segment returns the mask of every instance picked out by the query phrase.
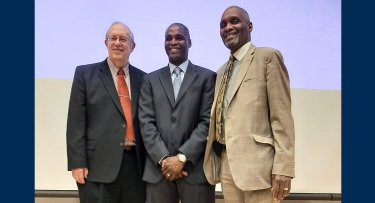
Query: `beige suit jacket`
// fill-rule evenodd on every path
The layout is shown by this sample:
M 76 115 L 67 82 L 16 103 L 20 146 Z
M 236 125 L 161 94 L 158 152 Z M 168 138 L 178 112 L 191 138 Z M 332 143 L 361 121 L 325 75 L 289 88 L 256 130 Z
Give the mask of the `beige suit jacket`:
M 234 82 L 227 110 L 225 113 L 225 139 L 228 159 L 230 168 L 235 183 L 242 191 L 247 191 L 263 189 L 271 187 L 271 174 L 276 174 L 295 177 L 295 160 L 294 155 L 295 149 L 294 126 L 291 111 L 291 100 L 288 73 L 283 61 L 281 53 L 277 50 L 270 48 L 258 48 L 253 45 L 251 45 L 242 62 L 237 77 Z M 212 143 L 215 138 L 215 109 L 217 98 L 217 92 L 222 79 L 226 63 L 217 72 L 217 79 L 215 89 L 215 96 L 211 111 L 210 124 L 207 143 L 204 160 L 204 170 L 206 177 L 210 184 L 220 183 L 220 157 L 216 156 L 212 149 Z

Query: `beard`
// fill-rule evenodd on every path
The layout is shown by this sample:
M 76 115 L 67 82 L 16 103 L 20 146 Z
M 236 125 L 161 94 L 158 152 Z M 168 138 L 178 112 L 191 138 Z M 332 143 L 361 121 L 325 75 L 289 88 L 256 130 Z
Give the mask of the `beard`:
M 224 41 L 225 46 L 230 49 L 233 47 L 234 47 L 238 44 L 239 40 L 239 37 L 237 36 L 228 41 Z

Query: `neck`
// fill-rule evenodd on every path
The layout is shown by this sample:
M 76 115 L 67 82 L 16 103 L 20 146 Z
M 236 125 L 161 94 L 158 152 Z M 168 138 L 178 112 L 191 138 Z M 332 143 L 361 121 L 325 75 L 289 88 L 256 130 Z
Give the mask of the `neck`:
M 124 68 L 128 63 L 128 61 L 122 60 L 116 60 L 110 59 L 110 60 L 113 64 L 115 67 L 120 68 Z

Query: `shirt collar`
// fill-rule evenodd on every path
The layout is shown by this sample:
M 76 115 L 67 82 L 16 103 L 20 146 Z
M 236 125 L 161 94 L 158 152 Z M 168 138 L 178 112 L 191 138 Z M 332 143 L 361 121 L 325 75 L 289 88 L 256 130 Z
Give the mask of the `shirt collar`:
M 113 62 L 108 58 L 107 57 L 107 62 L 110 69 L 112 75 L 115 76 L 116 76 L 119 69 L 119 68 L 115 66 Z M 129 73 L 129 63 L 127 63 L 123 68 L 125 73 L 125 77 L 128 77 Z
M 189 61 L 190 60 L 187 60 L 178 66 L 184 73 L 186 72 Z M 169 63 L 170 73 L 172 74 L 174 69 L 176 68 L 174 67 L 178 67 L 177 66 L 171 63 Z
M 233 55 L 235 58 L 236 59 L 239 61 L 241 61 L 243 59 L 245 55 L 248 51 L 251 45 L 251 42 L 248 42 L 245 44 L 234 53 Z

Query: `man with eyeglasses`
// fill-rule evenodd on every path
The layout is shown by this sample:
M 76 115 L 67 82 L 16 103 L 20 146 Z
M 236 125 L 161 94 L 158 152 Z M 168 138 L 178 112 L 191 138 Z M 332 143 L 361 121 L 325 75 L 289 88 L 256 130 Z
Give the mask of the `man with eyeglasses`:
M 142 179 L 144 164 L 145 149 L 139 131 L 139 123 L 137 115 L 137 106 L 140 86 L 145 73 L 129 63 L 129 57 L 136 45 L 131 31 L 123 22 L 114 22 L 107 31 L 104 41 L 109 55 L 103 62 L 78 66 L 75 72 L 70 97 L 67 127 L 67 142 L 68 170 L 72 170 L 72 176 L 76 180 L 79 192 L 80 202 L 85 203 L 145 203 L 145 185 Z

